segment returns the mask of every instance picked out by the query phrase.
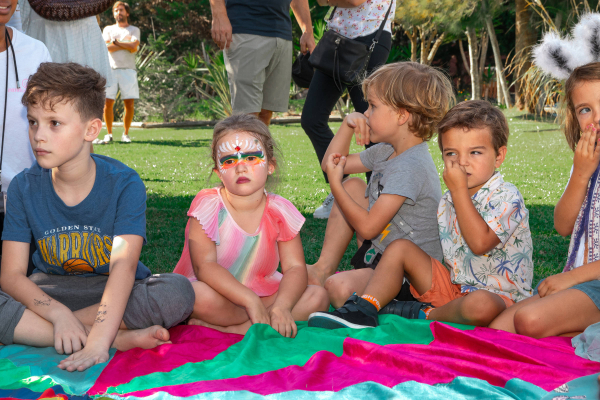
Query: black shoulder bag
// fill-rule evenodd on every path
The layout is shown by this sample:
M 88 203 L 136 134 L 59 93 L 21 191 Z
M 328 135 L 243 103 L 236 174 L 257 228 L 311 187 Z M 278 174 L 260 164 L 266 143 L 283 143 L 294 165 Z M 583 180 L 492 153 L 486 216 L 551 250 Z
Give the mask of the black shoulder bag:
M 372 53 L 381 36 L 391 10 L 394 0 L 390 0 L 390 5 L 384 18 L 371 44 L 367 45 L 359 41 L 345 37 L 331 29 L 327 30 L 310 56 L 309 61 L 312 66 L 333 78 L 338 89 L 343 90 L 343 85 L 354 85 L 359 83 L 363 79 Z M 329 20 L 333 19 L 337 6 L 331 14 Z

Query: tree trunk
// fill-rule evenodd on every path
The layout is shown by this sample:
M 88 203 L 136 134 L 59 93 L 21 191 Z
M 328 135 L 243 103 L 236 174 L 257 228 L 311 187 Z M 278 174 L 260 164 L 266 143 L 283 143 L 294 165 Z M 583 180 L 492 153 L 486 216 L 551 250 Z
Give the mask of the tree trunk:
M 462 41 L 462 39 L 459 39 L 459 47 L 462 60 L 465 67 L 465 70 L 469 64 L 466 57 Z
M 487 55 L 488 47 L 489 39 L 488 41 L 488 36 L 486 31 L 481 32 L 481 39 L 480 56 L 479 73 L 481 78 L 482 76 L 485 71 Z
M 405 30 L 405 34 L 408 36 L 411 43 L 411 61 L 416 62 L 417 62 L 417 35 L 416 28 L 412 26 L 410 30 Z
M 528 6 L 528 0 L 516 0 L 516 32 L 515 55 L 515 60 L 517 67 L 515 71 L 515 88 L 516 106 L 521 110 L 525 108 L 526 102 L 524 90 L 524 85 L 521 84 L 520 79 L 527 71 L 531 66 L 530 51 L 530 47 L 535 45 L 537 38 L 536 33 L 531 27 L 531 20 L 532 14 L 531 10 Z
M 471 88 L 472 89 L 471 100 L 481 100 L 481 85 L 478 64 L 479 66 L 478 53 L 478 43 L 475 28 L 471 27 L 467 27 L 466 33 L 468 40 L 469 56 L 470 66 Z
M 437 51 L 441 45 L 446 34 L 444 31 L 436 40 L 433 46 L 432 46 L 428 56 L 426 60 L 426 65 L 431 65 Z
M 500 104 L 504 104 L 507 108 L 511 108 L 511 100 L 508 87 L 504 73 L 504 67 L 502 61 L 499 47 L 493 24 L 491 16 L 486 16 L 486 27 L 489 35 L 494 57 L 496 70 L 496 78 L 498 86 L 497 95 L 499 105 Z

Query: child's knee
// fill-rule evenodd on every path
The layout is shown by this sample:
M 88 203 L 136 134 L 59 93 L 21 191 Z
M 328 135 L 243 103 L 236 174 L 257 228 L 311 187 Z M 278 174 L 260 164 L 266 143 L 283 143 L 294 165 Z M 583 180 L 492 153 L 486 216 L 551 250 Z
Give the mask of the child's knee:
M 514 316 L 514 322 L 515 332 L 518 334 L 531 337 L 542 337 L 544 332 L 543 331 L 543 327 L 540 321 L 539 314 L 531 307 L 526 306 L 518 310 L 517 310 Z
M 348 179 L 343 182 L 343 185 L 345 189 L 351 197 L 358 195 L 362 196 L 364 198 L 366 187 L 366 183 L 360 178 L 353 177 Z
M 330 303 L 328 293 L 323 287 L 315 285 L 309 285 L 306 290 L 307 295 L 308 307 L 312 312 L 319 311 L 327 311 Z
M 478 290 L 465 296 L 461 309 L 461 313 L 464 319 L 476 326 L 488 326 L 500 313 L 506 309 L 504 302 L 499 296 L 484 290 Z
M 329 300 L 332 305 L 336 308 L 341 307 L 347 299 L 351 296 L 354 291 L 354 289 L 351 285 L 349 280 L 345 278 L 344 273 L 339 273 L 341 274 L 336 274 L 328 278 L 325 283 L 324 287 L 328 295 Z

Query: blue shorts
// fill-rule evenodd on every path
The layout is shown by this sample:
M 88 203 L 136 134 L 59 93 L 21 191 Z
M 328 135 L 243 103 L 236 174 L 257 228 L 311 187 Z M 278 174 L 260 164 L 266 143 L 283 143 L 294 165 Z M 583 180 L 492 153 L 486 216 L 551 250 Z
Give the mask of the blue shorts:
M 569 289 L 576 289 L 581 291 L 587 295 L 593 301 L 596 306 L 600 309 L 600 280 L 594 280 L 578 284 Z M 544 279 L 539 282 L 534 291 L 533 294 L 534 295 L 538 294 L 538 288 L 540 284 L 544 281 Z

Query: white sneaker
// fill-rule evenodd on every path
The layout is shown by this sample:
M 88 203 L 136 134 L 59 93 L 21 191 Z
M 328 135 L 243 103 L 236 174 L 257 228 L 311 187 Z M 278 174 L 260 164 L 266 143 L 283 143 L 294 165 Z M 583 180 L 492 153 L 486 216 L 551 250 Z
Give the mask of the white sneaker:
M 91 143 L 96 144 L 107 144 L 111 142 L 112 142 L 113 138 L 112 139 L 112 134 L 106 134 L 104 138 L 102 140 L 98 139 L 96 139 Z
M 333 206 L 334 201 L 334 197 L 332 193 L 329 193 L 325 200 L 323 202 L 321 206 L 317 208 L 313 214 L 313 217 L 317 219 L 327 219 L 329 216 Z
M 129 135 L 127 135 L 123 134 L 121 138 L 121 142 L 126 143 L 131 143 L 131 139 L 130 139 Z

